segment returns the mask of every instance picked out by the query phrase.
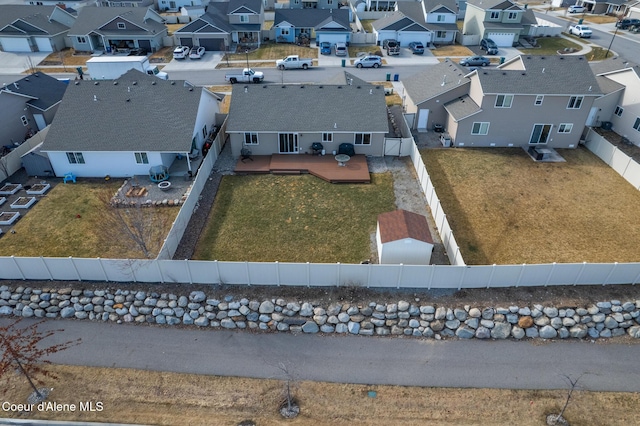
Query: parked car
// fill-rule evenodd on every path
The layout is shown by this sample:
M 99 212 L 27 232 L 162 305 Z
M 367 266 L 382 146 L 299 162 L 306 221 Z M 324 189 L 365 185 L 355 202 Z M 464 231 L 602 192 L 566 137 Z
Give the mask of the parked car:
M 347 56 L 347 48 L 346 43 L 343 42 L 339 42 L 335 44 L 335 52 L 336 56 Z
M 569 27 L 568 32 L 570 34 L 575 35 L 581 38 L 590 38 L 592 34 L 592 30 L 587 26 L 585 25 L 574 25 Z
M 640 19 L 635 19 L 627 18 L 625 19 L 620 20 L 614 25 L 618 28 L 623 29 L 627 29 L 633 26 L 636 26 L 640 25 Z
M 368 55 L 359 58 L 354 61 L 354 65 L 358 68 L 365 68 L 369 67 L 376 68 L 380 67 L 382 64 L 382 57 L 375 55 Z
M 202 57 L 205 53 L 205 47 L 195 46 L 193 47 L 192 47 L 189 54 L 189 58 L 192 59 L 201 59 Z
M 399 55 L 400 53 L 400 47 L 399 43 L 395 40 L 391 39 L 387 39 L 383 41 L 383 47 L 386 51 L 388 56 L 395 55 Z
M 329 42 L 322 42 L 320 46 L 320 53 L 324 55 L 331 55 L 332 51 L 331 43 Z
M 486 51 L 488 55 L 494 55 L 498 54 L 498 47 L 496 43 L 491 39 L 487 38 L 483 38 L 480 43 L 481 49 Z
M 178 46 L 174 49 L 173 54 L 173 58 L 176 59 L 185 59 L 189 54 L 189 47 L 185 46 Z
M 572 5 L 567 9 L 568 13 L 584 13 L 586 10 L 587 9 L 583 6 L 577 5 Z
M 490 65 L 490 59 L 483 56 L 472 56 L 460 60 L 460 65 L 467 66 L 486 66 Z
M 420 42 L 410 42 L 409 45 L 410 50 L 414 53 L 412 54 L 423 54 L 425 49 L 423 44 Z

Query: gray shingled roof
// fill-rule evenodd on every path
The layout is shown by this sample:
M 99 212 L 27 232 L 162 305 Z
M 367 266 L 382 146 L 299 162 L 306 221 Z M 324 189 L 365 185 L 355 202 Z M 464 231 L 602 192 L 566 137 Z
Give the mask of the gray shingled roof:
M 457 5 L 455 0 L 422 0 L 422 3 L 424 3 L 425 11 L 429 12 L 433 10 L 437 10 L 441 6 L 442 6 L 450 10 L 454 13 L 457 13 Z
M 599 94 L 599 87 L 586 59 L 582 56 L 556 55 L 549 56 L 524 55 L 512 59 L 495 69 L 482 68 L 477 71 L 484 94 L 511 93 L 517 94 L 560 95 L 572 95 Z M 504 69 L 510 67 L 518 66 L 522 69 Z
M 261 0 L 230 0 L 228 3 L 228 14 L 238 9 L 245 8 L 256 13 L 256 14 L 260 13 L 262 3 Z
M 341 9 L 276 9 L 275 13 L 274 26 L 285 21 L 297 28 L 307 28 L 318 27 L 319 25 L 332 20 L 344 26 L 347 30 L 351 32 L 349 20 L 349 10 L 345 8 Z
M 415 103 L 420 103 L 460 86 L 465 84 L 469 84 L 470 80 L 464 77 L 468 70 L 465 70 L 457 64 L 447 59 L 443 62 L 426 66 L 423 72 L 414 74 L 403 80 L 403 84 L 407 93 Z
M 324 131 L 343 132 L 373 132 L 386 133 L 388 129 L 387 111 L 384 96 L 384 90 L 382 86 L 354 85 L 236 85 L 233 89 L 227 125 L 227 130 L 231 132 L 251 131 L 256 132 L 320 132 Z
M 61 101 L 68 85 L 60 81 L 41 72 L 36 72 L 4 87 L 0 90 L 3 91 L 28 96 L 33 98 L 26 103 L 39 110 L 45 111 Z
M 221 9 L 217 9 L 216 7 L 219 3 L 212 3 L 208 8 L 206 13 L 202 15 L 192 22 L 178 29 L 175 33 L 185 34 L 186 33 L 211 34 L 230 33 L 234 30 L 234 26 L 228 23 L 228 18 Z
M 625 86 L 602 75 L 608 73 L 613 72 L 627 68 L 631 68 L 636 74 L 640 76 L 640 68 L 636 65 L 629 62 L 623 61 L 616 57 L 605 61 L 595 62 L 589 64 L 595 75 L 602 92 L 606 94 L 618 91 L 625 88 Z
M 69 27 L 56 21 L 48 20 L 56 6 L 11 5 L 10 5 L 0 5 L 0 29 L 4 33 L 10 33 L 15 34 L 16 32 L 9 27 L 5 29 L 8 25 L 16 24 L 22 30 L 19 34 L 28 35 L 55 35 L 67 31 Z M 30 26 L 25 26 L 24 24 L 17 22 L 18 20 L 26 22 Z M 29 28 L 31 26 L 36 28 Z
M 130 8 L 124 7 L 101 7 L 87 6 L 82 8 L 76 21 L 69 31 L 69 35 L 73 36 L 78 35 L 85 35 L 94 31 L 101 32 L 97 29 L 119 16 L 139 26 L 149 32 L 156 33 L 167 30 L 165 25 L 152 19 L 144 19 L 149 8 L 139 7 Z M 118 31 L 118 34 L 125 34 L 128 32 L 139 32 L 132 29 L 129 31 Z
M 361 79 L 347 71 L 345 71 L 342 73 L 333 74 L 330 78 L 323 81 L 318 84 L 333 85 L 346 85 L 350 81 L 352 85 L 364 85 L 371 84 L 366 81 Z
M 454 120 L 458 121 L 478 112 L 482 109 L 467 95 L 466 95 L 445 104 L 444 107 L 449 114 L 454 118 Z
M 70 84 L 54 119 L 43 150 L 48 151 L 108 151 L 189 152 L 202 91 L 204 89 L 185 86 L 183 81 L 166 81 L 147 75 L 135 70 L 130 70 L 117 80 L 111 81 L 76 81 Z
M 516 8 L 520 8 L 509 0 L 467 0 L 467 4 L 476 6 L 477 7 L 486 10 L 492 9 L 493 10 L 504 10 L 513 8 L 514 4 Z

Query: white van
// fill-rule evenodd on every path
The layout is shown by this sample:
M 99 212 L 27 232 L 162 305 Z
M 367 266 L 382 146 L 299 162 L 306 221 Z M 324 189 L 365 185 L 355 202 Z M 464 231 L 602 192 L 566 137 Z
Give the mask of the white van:
M 347 48 L 346 43 L 342 42 L 337 42 L 335 45 L 335 52 L 336 56 L 347 56 Z

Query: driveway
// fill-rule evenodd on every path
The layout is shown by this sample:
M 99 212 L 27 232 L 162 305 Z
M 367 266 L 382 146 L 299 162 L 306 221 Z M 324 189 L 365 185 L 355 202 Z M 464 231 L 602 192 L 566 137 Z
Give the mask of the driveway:
M 50 52 L 39 52 L 17 53 L 0 51 L 0 73 L 5 74 L 20 74 L 27 70 L 31 65 L 36 66 L 50 54 Z
M 203 71 L 214 70 L 219 62 L 222 61 L 223 52 L 217 52 L 207 51 L 201 59 L 191 59 L 187 58 L 178 60 L 174 59 L 161 70 L 170 74 L 168 78 L 173 79 L 170 73 L 173 71 Z

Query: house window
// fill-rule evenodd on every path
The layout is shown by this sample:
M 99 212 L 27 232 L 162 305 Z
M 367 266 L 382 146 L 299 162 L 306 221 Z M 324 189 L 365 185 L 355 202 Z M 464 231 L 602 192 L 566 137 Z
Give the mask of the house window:
M 548 141 L 551 132 L 552 126 L 551 124 L 534 124 L 529 144 L 546 144 Z
M 474 122 L 472 126 L 472 130 L 471 134 L 474 135 L 487 135 L 488 133 L 489 126 L 490 122 Z
M 516 20 L 518 15 L 516 12 L 509 12 L 508 15 L 507 19 L 510 20 Z
M 81 44 L 85 44 L 86 42 L 86 38 L 81 36 L 78 36 L 77 38 L 77 42 Z
M 500 14 L 499 11 L 493 11 L 491 12 L 490 13 L 490 19 L 495 20 L 499 19 Z
M 207 136 L 207 125 L 205 124 L 202 130 L 203 138 L 206 138 Z
M 247 132 L 248 133 L 244 133 L 244 144 L 247 145 L 258 145 L 258 135 L 257 133 Z
M 83 159 L 83 154 L 80 152 L 68 152 L 66 153 L 69 163 L 72 164 L 85 164 L 84 157 Z
M 637 117 L 633 126 L 634 129 L 640 132 L 640 117 Z
M 135 153 L 134 153 L 137 165 L 138 164 L 149 164 L 148 157 L 146 152 L 137 152 Z
M 289 30 L 288 28 L 284 28 L 280 30 L 281 34 L 281 35 L 286 36 L 284 35 L 289 35 Z
M 622 107 L 618 106 L 616 106 L 614 113 L 616 116 L 621 117 L 623 113 L 624 109 Z
M 571 123 L 561 123 L 558 127 L 558 133 L 570 133 L 572 130 L 573 124 Z
M 333 142 L 333 134 L 331 133 L 326 133 L 326 132 L 322 134 L 322 142 L 324 142 L 328 143 Z
M 542 105 L 544 97 L 543 95 L 537 95 L 535 99 L 534 105 L 537 106 L 538 106 Z
M 436 17 L 437 22 L 444 22 L 445 20 L 445 15 L 441 14 L 438 14 Z
M 513 95 L 497 95 L 496 100 L 495 107 L 498 108 L 511 108 L 512 103 L 513 99 Z
M 584 97 L 582 96 L 571 96 L 568 104 L 567 109 L 580 109 Z
M 21 121 L 23 125 L 23 126 L 27 126 L 28 124 L 28 118 L 24 115 L 22 116 L 21 117 Z
M 437 31 L 436 34 L 436 38 L 446 38 L 446 31 Z
M 327 0 L 327 5 L 333 5 L 333 0 Z
M 240 22 L 243 23 L 248 23 L 249 21 L 249 15 L 245 14 L 241 14 L 240 17 Z
M 369 133 L 356 133 L 355 136 L 355 145 L 371 145 L 371 134 Z
M 117 24 L 117 28 L 120 29 L 126 29 L 125 23 L 121 22 L 118 22 Z

